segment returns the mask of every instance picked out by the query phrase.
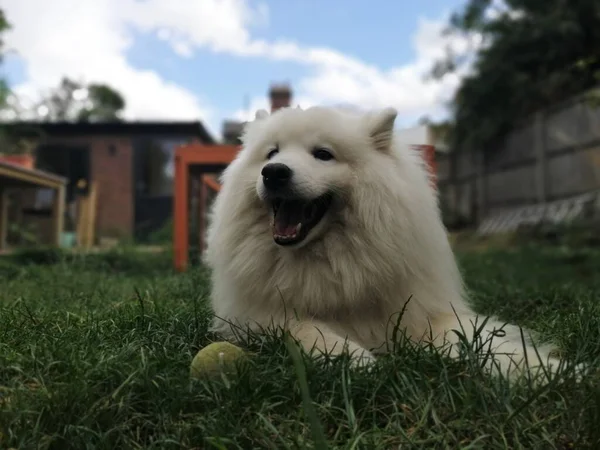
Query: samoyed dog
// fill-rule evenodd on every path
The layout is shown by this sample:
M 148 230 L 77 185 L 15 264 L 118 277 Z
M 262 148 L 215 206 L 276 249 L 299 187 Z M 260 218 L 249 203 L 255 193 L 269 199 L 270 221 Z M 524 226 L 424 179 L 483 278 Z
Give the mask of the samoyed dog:
M 242 330 L 260 331 L 274 326 L 288 331 L 309 352 L 350 353 L 354 362 L 371 362 L 377 353 L 389 351 L 398 325 L 411 340 L 449 345 L 451 357 L 459 355 L 460 334 L 471 341 L 478 336 L 497 355 L 486 364 L 511 375 L 526 366 L 558 366 L 546 347 L 535 348 L 519 328 L 488 318 L 483 330 L 475 332 L 486 321 L 471 310 L 457 264 L 441 219 L 436 192 L 431 186 L 428 170 L 420 153 L 399 142 L 393 131 L 397 112 L 391 108 L 364 112 L 325 107 L 305 109 L 284 108 L 270 115 L 262 109 L 244 130 L 242 150 L 221 176 L 222 188 L 214 202 L 208 234 L 205 261 L 212 270 L 212 305 L 215 315 L 213 330 L 231 340 Z

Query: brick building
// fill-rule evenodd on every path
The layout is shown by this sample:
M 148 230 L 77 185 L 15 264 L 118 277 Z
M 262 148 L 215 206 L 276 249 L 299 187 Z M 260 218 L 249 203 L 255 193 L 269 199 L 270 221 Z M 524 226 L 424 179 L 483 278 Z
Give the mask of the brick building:
M 185 122 L 131 122 L 85 123 L 58 122 L 54 123 L 15 123 L 10 126 L 19 135 L 35 133 L 38 144 L 36 150 L 36 167 L 68 178 L 67 203 L 72 203 L 79 187 L 93 181 L 97 183 L 98 193 L 96 220 L 97 236 L 143 239 L 152 232 L 160 228 L 172 214 L 173 162 L 174 149 L 179 145 L 195 140 L 209 144 L 216 142 L 200 121 Z M 37 193 L 23 207 L 23 214 L 42 217 L 48 206 L 42 191 Z
M 66 177 L 69 181 L 67 192 L 67 205 L 72 204 L 77 193 L 81 191 L 81 179 L 87 185 L 93 181 L 98 186 L 98 199 L 96 217 L 96 236 L 101 237 L 132 238 L 141 242 L 165 224 L 172 215 L 173 205 L 173 163 L 174 149 L 178 146 L 194 140 L 207 144 L 217 143 L 200 121 L 185 122 L 107 122 L 103 123 L 67 122 L 18 122 L 10 125 L 14 133 L 20 136 L 34 137 L 37 144 L 36 153 L 36 167 Z M 45 216 L 49 215 L 50 199 L 38 191 L 24 200 L 20 214 L 34 216 L 44 230 Z M 271 111 L 290 106 L 292 95 L 291 87 L 286 84 L 272 84 L 269 91 Z M 239 144 L 244 122 L 226 120 L 223 124 L 223 144 Z

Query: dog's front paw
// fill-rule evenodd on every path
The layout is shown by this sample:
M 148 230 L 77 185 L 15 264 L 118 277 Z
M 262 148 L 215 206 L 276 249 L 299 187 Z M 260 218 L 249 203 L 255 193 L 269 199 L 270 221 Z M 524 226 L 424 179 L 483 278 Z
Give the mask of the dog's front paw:
M 350 351 L 350 363 L 351 367 L 357 368 L 362 367 L 370 368 L 375 361 L 376 361 L 376 357 L 369 351 L 362 348 L 358 348 Z

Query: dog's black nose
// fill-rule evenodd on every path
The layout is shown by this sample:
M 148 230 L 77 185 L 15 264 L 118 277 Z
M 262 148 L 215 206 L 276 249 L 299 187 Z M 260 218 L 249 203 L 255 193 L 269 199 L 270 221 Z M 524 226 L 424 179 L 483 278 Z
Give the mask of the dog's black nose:
M 280 163 L 269 163 L 263 167 L 261 174 L 263 177 L 263 182 L 266 188 L 270 190 L 276 190 L 287 186 L 292 176 L 293 172 L 287 165 Z

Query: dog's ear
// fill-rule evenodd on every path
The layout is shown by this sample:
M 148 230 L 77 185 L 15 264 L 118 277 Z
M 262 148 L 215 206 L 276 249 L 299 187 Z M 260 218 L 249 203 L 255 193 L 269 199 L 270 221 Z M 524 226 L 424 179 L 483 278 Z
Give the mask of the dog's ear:
M 259 109 L 258 111 L 257 109 L 255 116 L 255 120 L 261 120 L 266 118 L 270 115 L 269 114 L 265 109 Z
M 368 119 L 369 135 L 376 149 L 384 152 L 388 151 L 390 147 L 393 134 L 395 120 L 397 116 L 397 109 L 390 107 L 388 107 L 374 112 L 368 115 Z

